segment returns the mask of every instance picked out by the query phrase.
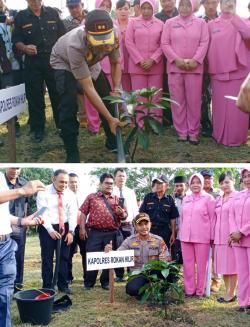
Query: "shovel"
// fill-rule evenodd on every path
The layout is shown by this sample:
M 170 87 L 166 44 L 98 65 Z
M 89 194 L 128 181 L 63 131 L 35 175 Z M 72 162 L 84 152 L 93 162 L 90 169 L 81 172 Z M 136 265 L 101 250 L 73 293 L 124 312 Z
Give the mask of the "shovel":
M 121 129 L 119 126 L 116 130 L 116 134 L 117 152 L 117 157 L 118 163 L 126 163 L 125 155 L 124 150 L 122 139 L 122 134 Z M 119 119 L 119 110 L 118 103 L 115 103 L 115 117 Z

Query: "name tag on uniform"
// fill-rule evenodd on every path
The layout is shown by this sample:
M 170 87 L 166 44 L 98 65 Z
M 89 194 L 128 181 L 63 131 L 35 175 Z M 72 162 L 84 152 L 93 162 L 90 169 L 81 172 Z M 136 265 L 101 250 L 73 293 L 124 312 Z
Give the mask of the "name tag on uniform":
M 47 21 L 48 24 L 55 24 L 57 22 L 55 21 Z
M 151 205 L 155 203 L 153 202 L 148 202 L 147 205 Z
M 215 29 L 211 32 L 214 34 L 217 33 L 221 31 L 220 29 Z
M 28 28 L 33 26 L 33 24 L 31 23 L 29 24 L 25 24 L 27 25 L 22 26 L 23 29 Z
M 179 25 L 175 25 L 172 27 L 176 29 L 177 28 L 181 28 L 182 26 L 178 24 Z
M 170 205 L 165 204 L 162 206 L 166 207 L 170 207 Z

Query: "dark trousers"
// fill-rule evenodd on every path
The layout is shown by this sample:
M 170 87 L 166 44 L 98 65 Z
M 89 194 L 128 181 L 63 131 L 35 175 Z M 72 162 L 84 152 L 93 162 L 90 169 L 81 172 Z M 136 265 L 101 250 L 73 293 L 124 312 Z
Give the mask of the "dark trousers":
M 44 131 L 45 125 L 45 111 L 44 88 L 44 81 L 48 89 L 48 90 L 53 112 L 53 114 L 56 126 L 58 126 L 58 108 L 59 98 L 58 93 L 56 89 L 55 80 L 53 71 L 49 63 L 49 56 L 39 57 L 40 56 L 30 57 L 26 56 L 25 65 L 25 82 L 26 94 L 28 102 L 29 116 L 29 123 L 31 131 Z
M 203 78 L 202 97 L 202 102 L 201 121 L 202 129 L 208 131 L 212 132 L 212 124 L 209 115 L 211 101 L 210 86 L 210 78 L 208 73 L 204 73 Z
M 75 230 L 75 234 L 74 237 L 73 242 L 70 246 L 69 260 L 68 263 L 68 280 L 71 281 L 73 280 L 72 267 L 73 267 L 72 262 L 73 257 L 74 255 L 77 251 L 77 246 L 79 246 L 80 252 L 82 259 L 83 277 L 83 279 L 86 273 L 86 240 L 81 240 L 79 236 L 80 226 L 78 225 Z
M 14 289 L 14 282 L 16 275 L 16 269 L 15 252 L 17 248 L 16 242 L 11 239 L 4 242 L 0 242 L 0 327 L 11 327 L 11 302 Z
M 115 249 L 117 231 L 115 230 L 111 231 L 107 231 L 92 229 L 88 230 L 88 235 L 86 247 L 86 252 L 97 252 L 104 251 L 105 246 L 112 241 L 113 247 Z M 94 287 L 96 280 L 98 272 L 97 270 L 95 271 L 86 271 L 86 276 L 85 274 L 84 281 L 85 287 Z M 105 269 L 103 269 L 100 278 L 101 285 L 106 287 L 109 283 L 109 270 Z
M 176 239 L 172 250 L 172 256 L 173 260 L 174 260 L 179 264 L 183 264 L 183 261 L 181 247 L 181 243 L 179 239 Z
M 131 229 L 130 231 L 121 229 L 121 230 L 123 237 L 124 240 L 128 237 L 132 235 L 133 229 L 132 225 L 131 224 Z M 116 268 L 115 271 L 116 276 L 119 278 L 123 279 L 124 275 L 124 268 Z M 127 268 L 128 270 L 129 272 L 129 268 Z
M 47 231 L 43 226 L 39 226 L 38 229 L 41 249 L 42 267 L 42 272 L 43 288 L 52 288 L 53 274 L 53 261 L 55 249 L 56 249 L 57 241 L 52 239 Z M 57 285 L 59 289 L 63 289 L 68 286 L 68 264 L 69 254 L 70 248 L 65 241 L 66 236 L 68 231 L 68 224 L 65 224 L 65 233 L 62 237 L 60 253 L 60 260 L 58 277 L 58 281 Z M 59 233 L 59 225 L 53 225 L 53 228 Z
M 59 127 L 61 130 L 61 136 L 64 142 L 66 150 L 71 148 L 72 146 L 77 147 L 77 140 L 79 125 L 77 118 L 78 105 L 77 100 L 77 82 L 74 77 L 73 74 L 65 70 L 56 70 L 54 71 L 56 83 L 56 87 L 60 97 L 60 101 L 58 109 L 59 111 Z M 102 71 L 96 81 L 93 80 L 94 87 L 101 98 L 109 95 L 111 89 L 109 83 Z M 108 125 L 107 121 L 101 116 L 101 118 L 106 137 L 106 145 L 109 147 L 115 147 L 116 143 L 115 136 L 111 132 Z M 114 106 L 105 100 L 104 103 L 109 111 L 114 117 Z
M 18 248 L 15 254 L 16 260 L 17 271 L 16 275 L 15 284 L 21 284 L 23 283 L 24 265 L 25 246 L 26 242 L 26 227 L 16 227 L 16 225 L 13 229 L 13 233 L 12 233 L 11 237 L 17 244 Z

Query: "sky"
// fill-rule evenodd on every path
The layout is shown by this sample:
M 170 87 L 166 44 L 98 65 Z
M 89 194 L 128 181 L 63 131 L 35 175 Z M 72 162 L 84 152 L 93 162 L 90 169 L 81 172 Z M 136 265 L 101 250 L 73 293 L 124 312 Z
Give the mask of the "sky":
M 247 7 L 249 2 L 249 0 L 238 0 L 237 3 L 237 11 L 240 16 L 244 17 L 248 17 L 249 15 Z M 26 8 L 26 0 L 6 0 L 6 3 L 9 8 L 14 9 L 21 9 Z M 50 6 L 61 8 L 65 8 L 65 6 L 66 0 L 44 0 L 44 4 Z M 94 5 L 95 1 L 93 0 L 83 0 L 83 3 L 84 1 L 86 8 L 87 6 L 89 10 L 94 8 Z M 114 4 L 117 1 L 113 1 Z

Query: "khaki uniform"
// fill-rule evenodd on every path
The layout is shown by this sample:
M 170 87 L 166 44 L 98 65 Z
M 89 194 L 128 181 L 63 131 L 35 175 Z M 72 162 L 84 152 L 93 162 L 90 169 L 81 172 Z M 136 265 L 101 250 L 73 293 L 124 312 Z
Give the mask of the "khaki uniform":
M 123 250 L 134 250 L 134 254 L 135 266 L 130 268 L 131 272 L 132 271 L 139 269 L 146 263 L 150 260 L 161 260 L 165 261 L 169 255 L 168 249 L 163 239 L 159 236 L 150 233 L 148 240 L 141 240 L 138 234 L 128 237 L 121 245 L 118 249 L 118 251 Z

